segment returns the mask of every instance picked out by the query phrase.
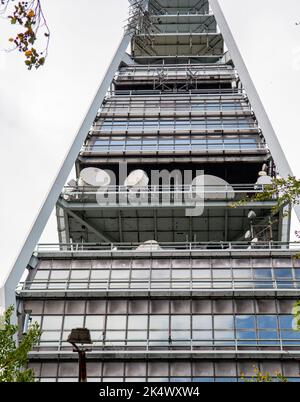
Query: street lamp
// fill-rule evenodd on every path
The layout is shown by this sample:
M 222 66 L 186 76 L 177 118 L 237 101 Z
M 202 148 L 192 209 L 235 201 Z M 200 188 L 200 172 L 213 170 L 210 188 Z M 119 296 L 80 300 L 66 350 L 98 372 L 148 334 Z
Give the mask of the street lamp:
M 92 344 L 89 330 L 85 328 L 75 328 L 77 329 L 72 329 L 70 334 L 67 340 L 75 348 L 72 350 L 78 352 L 79 358 L 79 373 L 78 382 L 87 382 L 86 363 L 86 351 L 91 350 L 91 346 L 86 346 Z

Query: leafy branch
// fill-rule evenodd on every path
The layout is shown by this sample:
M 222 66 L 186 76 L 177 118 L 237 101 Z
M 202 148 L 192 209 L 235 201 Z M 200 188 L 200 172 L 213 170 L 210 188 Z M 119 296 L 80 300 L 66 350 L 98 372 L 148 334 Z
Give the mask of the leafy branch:
M 7 51 L 12 51 L 16 50 L 25 55 L 25 63 L 30 71 L 33 67 L 38 68 L 44 64 L 47 57 L 50 38 L 50 31 L 41 4 L 40 0 L 23 1 L 19 1 L 15 4 L 15 0 L 0 0 L 0 13 L 10 20 L 10 23 L 17 26 L 22 29 L 13 37 L 9 37 L 9 41 L 13 47 Z M 43 42 L 39 50 L 37 47 L 39 35 L 42 30 Z
M 254 372 L 250 379 L 249 377 L 246 377 L 244 373 L 241 373 L 241 380 L 244 382 L 248 382 L 252 383 L 257 382 L 288 382 L 288 378 L 284 377 L 282 373 L 278 372 L 275 373 L 275 376 L 273 376 L 268 372 L 264 373 L 255 366 L 253 370 Z
M 30 326 L 29 330 L 23 337 L 18 347 L 14 338 L 18 331 L 18 325 L 11 324 L 11 318 L 15 308 L 12 306 L 7 309 L 4 315 L 0 329 L 0 382 L 34 382 L 34 373 L 32 369 L 28 369 L 28 354 L 34 345 L 38 342 L 41 332 L 38 324 L 36 323 Z
M 237 207 L 246 205 L 250 201 L 264 202 L 262 201 L 276 200 L 276 205 L 272 208 L 272 212 L 275 214 L 279 212 L 283 208 L 288 205 L 296 205 L 300 203 L 300 180 L 299 180 L 292 176 L 290 176 L 286 179 L 279 177 L 272 179 L 272 183 L 268 185 L 264 185 L 262 191 L 258 189 L 256 194 L 249 196 L 247 196 L 241 200 L 235 202 L 231 204 L 232 209 Z

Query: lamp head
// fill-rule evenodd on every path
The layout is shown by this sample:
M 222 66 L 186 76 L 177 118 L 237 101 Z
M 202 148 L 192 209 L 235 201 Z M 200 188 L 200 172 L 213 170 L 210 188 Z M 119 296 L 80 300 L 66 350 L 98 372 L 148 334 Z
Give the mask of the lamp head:
M 76 329 L 72 329 L 70 334 L 68 337 L 67 341 L 72 344 L 82 344 L 80 345 L 88 344 L 92 344 L 90 333 L 88 329 L 86 328 L 74 328 Z

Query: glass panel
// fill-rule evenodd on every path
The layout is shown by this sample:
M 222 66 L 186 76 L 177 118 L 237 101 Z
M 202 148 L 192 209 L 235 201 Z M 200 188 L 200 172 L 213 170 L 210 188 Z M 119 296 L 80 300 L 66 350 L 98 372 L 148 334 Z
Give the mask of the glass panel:
M 257 322 L 258 328 L 269 329 L 277 329 L 277 321 L 276 316 L 267 315 L 263 315 L 261 316 L 257 316 Z
M 145 316 L 137 315 L 131 315 L 129 316 L 128 317 L 128 330 L 142 329 L 146 329 L 147 327 L 148 322 L 148 318 L 145 314 Z
M 227 315 L 221 315 L 217 316 L 218 315 L 214 316 L 214 328 L 217 329 L 233 329 L 234 327 L 234 320 L 233 316 Z
M 42 329 L 45 330 L 50 330 L 61 329 L 62 325 L 62 316 L 44 316 L 43 319 Z
M 85 325 L 86 328 L 93 330 L 102 330 L 104 327 L 104 316 L 96 316 L 88 315 L 90 316 L 86 316 Z
M 169 327 L 169 316 L 165 316 L 161 315 L 162 316 L 150 316 L 150 330 L 153 329 L 168 329 Z
M 107 329 L 125 329 L 126 327 L 126 316 L 114 315 L 116 316 L 108 316 L 107 319 Z
M 175 316 L 171 316 L 171 326 L 172 330 L 181 329 L 189 329 L 190 327 L 190 316 L 182 315 L 177 315 Z
M 235 317 L 236 323 L 236 328 L 239 329 L 244 329 L 255 328 L 255 318 L 254 316 L 246 315 L 238 315 Z
M 203 316 L 198 315 L 194 315 L 192 318 L 192 321 L 193 329 L 211 329 L 212 327 L 212 317 L 203 315 Z
M 65 316 L 64 321 L 64 329 L 66 330 L 70 330 L 76 328 L 82 328 L 83 326 L 83 316 Z

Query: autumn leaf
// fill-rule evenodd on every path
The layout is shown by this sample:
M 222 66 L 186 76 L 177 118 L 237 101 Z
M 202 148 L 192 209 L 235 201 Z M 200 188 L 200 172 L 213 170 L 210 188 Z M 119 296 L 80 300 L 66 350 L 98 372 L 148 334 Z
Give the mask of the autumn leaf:
M 29 18 L 33 18 L 35 16 L 35 12 L 32 10 L 30 10 L 27 15 Z

